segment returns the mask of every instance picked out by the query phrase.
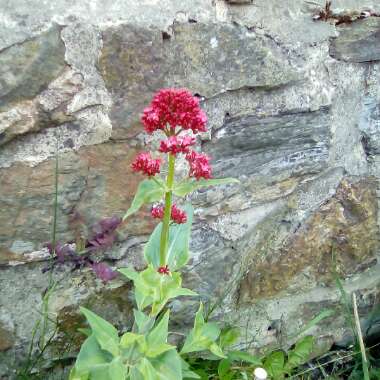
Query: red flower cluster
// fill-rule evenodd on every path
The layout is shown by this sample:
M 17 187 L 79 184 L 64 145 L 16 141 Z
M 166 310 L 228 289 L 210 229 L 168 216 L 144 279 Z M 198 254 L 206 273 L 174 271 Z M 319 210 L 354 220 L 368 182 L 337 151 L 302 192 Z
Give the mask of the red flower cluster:
M 182 224 L 187 222 L 187 216 L 185 212 L 180 209 L 174 204 L 173 203 L 171 210 L 171 219 L 174 223 L 178 224 Z M 157 205 L 152 208 L 151 213 L 151 214 L 153 218 L 162 219 L 164 216 L 164 206 L 162 205 Z
M 160 146 L 159 151 L 163 153 L 170 153 L 173 155 L 175 155 L 179 153 L 188 153 L 190 149 L 190 146 L 194 145 L 196 141 L 197 140 L 193 137 L 187 136 L 170 136 L 167 140 L 163 140 L 160 142 Z
M 138 154 L 134 161 L 132 162 L 131 167 L 133 171 L 137 172 L 141 172 L 149 176 L 153 176 L 159 173 L 160 172 L 160 168 L 161 160 L 159 159 L 153 159 L 150 154 L 151 153 L 145 152 L 141 152 L 143 153 Z
M 151 134 L 157 130 L 164 130 L 168 124 L 173 132 L 177 126 L 179 126 L 186 130 L 192 130 L 194 133 L 206 131 L 206 126 L 207 118 L 204 112 L 200 109 L 198 99 L 192 96 L 192 95 L 187 89 L 177 89 L 170 88 L 166 89 L 163 89 L 157 92 L 152 101 L 150 106 L 144 110 L 141 120 L 147 133 Z
M 156 219 L 162 219 L 164 216 L 164 206 L 162 205 L 157 205 L 152 207 L 151 212 L 152 217 Z
M 212 177 L 212 169 L 209 162 L 211 158 L 206 154 L 202 153 L 198 153 L 194 151 L 190 151 L 186 156 L 186 160 L 188 161 L 190 168 L 189 177 L 195 177 L 198 181 L 200 178 L 209 179 Z
M 170 271 L 168 265 L 164 265 L 166 266 L 162 266 L 157 269 L 157 272 L 161 274 L 168 275 L 170 275 Z
M 180 209 L 174 204 L 171 209 L 171 219 L 172 219 L 174 223 L 181 224 L 182 224 L 186 223 L 187 219 L 187 216 L 185 212 Z

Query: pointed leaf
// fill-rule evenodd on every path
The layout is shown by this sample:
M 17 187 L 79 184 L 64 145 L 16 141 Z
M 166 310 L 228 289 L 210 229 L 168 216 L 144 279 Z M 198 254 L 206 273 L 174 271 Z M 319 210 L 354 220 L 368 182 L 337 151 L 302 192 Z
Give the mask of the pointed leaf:
M 232 345 L 236 342 L 240 335 L 240 331 L 239 328 L 227 327 L 222 330 L 220 336 L 219 340 L 219 344 L 222 348 L 227 347 Z
M 193 328 L 187 336 L 181 351 L 182 354 L 187 353 L 208 350 L 210 350 L 214 355 L 225 358 L 225 356 L 222 351 L 220 347 L 216 344 L 216 340 L 217 340 L 220 334 L 220 329 L 216 323 L 211 322 L 205 323 L 203 315 L 203 304 L 201 303 L 198 311 L 196 314 Z
M 167 263 L 171 271 L 174 271 L 185 265 L 188 261 L 189 257 L 189 242 L 193 216 L 193 209 L 190 204 L 186 204 L 183 208 L 187 216 L 187 222 L 183 224 L 174 224 L 170 226 L 169 233 L 169 240 L 167 258 Z M 147 262 L 156 268 L 159 267 L 160 261 L 160 242 L 162 227 L 162 223 L 159 223 L 156 227 L 144 249 L 144 256 Z
M 163 316 L 159 322 L 149 334 L 147 337 L 147 342 L 149 346 L 152 345 L 152 346 L 160 344 L 165 343 L 167 342 L 168 330 L 169 314 L 169 310 L 167 310 L 167 311 L 164 316 Z
M 289 372 L 294 368 L 299 366 L 307 362 L 313 350 L 314 342 L 314 336 L 306 336 L 297 342 L 294 348 L 288 354 L 288 359 L 285 367 L 287 372 Z
M 200 379 L 200 376 L 194 372 L 190 370 L 190 365 L 182 358 L 181 357 L 182 375 L 184 379 Z
M 176 196 L 182 197 L 196 190 L 206 187 L 226 184 L 233 183 L 239 183 L 238 179 L 230 178 L 225 178 L 223 179 L 199 179 L 201 180 L 190 179 L 186 181 L 181 182 L 175 185 L 173 192 Z
M 221 360 L 218 366 L 218 374 L 220 378 L 224 378 L 230 371 L 231 367 L 231 361 L 227 359 L 222 359 L 224 360 Z
M 167 351 L 175 349 L 175 346 L 170 345 L 165 343 L 162 344 L 154 345 L 155 346 L 149 345 L 144 353 L 148 358 L 154 358 L 162 354 Z
M 262 362 L 260 358 L 250 354 L 248 352 L 238 351 L 233 350 L 228 352 L 228 358 L 229 358 L 233 361 L 240 361 L 252 364 L 256 366 L 261 366 Z
M 93 335 L 96 339 L 102 349 L 106 350 L 115 356 L 118 356 L 119 350 L 118 346 L 119 342 L 118 333 L 114 326 L 91 311 L 81 306 L 80 310 L 85 316 L 92 330 Z
M 143 335 L 131 333 L 132 332 L 127 332 L 121 337 L 120 342 L 120 346 L 123 348 L 127 348 L 131 346 L 135 343 L 137 343 L 141 346 L 143 346 L 145 342 L 145 338 Z
M 142 205 L 159 201 L 161 200 L 165 192 L 165 188 L 163 184 L 158 184 L 155 180 L 151 179 L 144 179 L 139 185 L 135 196 L 130 207 L 127 212 L 123 218 L 124 220 L 139 210 Z M 160 180 L 157 178 L 158 182 Z
M 216 343 L 212 343 L 208 348 L 213 354 L 217 356 L 222 358 L 226 358 L 226 356 L 221 349 Z
M 142 375 L 144 380 L 155 380 L 159 379 L 159 375 L 156 370 L 148 359 L 144 358 L 143 358 L 138 366 L 138 369 L 139 371 Z
M 86 339 L 82 345 L 75 364 L 75 370 L 70 375 L 72 380 L 85 379 L 90 375 L 91 369 L 97 366 L 107 364 L 111 361 L 112 357 L 108 352 L 104 351 L 100 348 L 99 344 L 94 335 L 92 335 Z
M 266 357 L 264 364 L 264 368 L 266 369 L 270 376 L 274 378 L 275 379 L 281 380 L 284 378 L 285 370 L 284 371 L 285 356 L 283 352 L 281 351 L 274 351 Z
M 129 279 L 133 281 L 135 281 L 138 277 L 139 275 L 140 274 L 133 269 L 131 268 L 121 268 L 117 270 Z
M 126 378 L 126 367 L 124 366 L 120 357 L 116 358 L 110 363 L 108 371 L 109 373 L 110 379 L 115 380 L 125 380 Z
M 135 321 L 138 327 L 138 331 L 140 334 L 144 334 L 151 330 L 151 327 L 152 329 L 154 323 L 154 319 L 149 317 L 139 310 L 133 309 Z
M 155 380 L 182 380 L 182 369 L 181 358 L 175 349 L 172 349 L 159 356 L 156 358 L 149 360 L 159 374 L 159 377 Z

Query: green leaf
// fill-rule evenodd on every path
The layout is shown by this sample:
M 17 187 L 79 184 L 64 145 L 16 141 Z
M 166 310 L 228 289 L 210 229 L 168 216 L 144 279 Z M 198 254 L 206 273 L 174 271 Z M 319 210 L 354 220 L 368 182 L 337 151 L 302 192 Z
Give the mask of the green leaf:
M 288 359 L 285 368 L 287 373 L 290 373 L 291 370 L 303 364 L 308 361 L 313 349 L 314 343 L 314 336 L 306 336 L 297 342 L 294 348 L 288 354 Z
M 169 227 L 169 238 L 167 258 L 167 263 L 171 271 L 177 270 L 188 263 L 189 255 L 189 244 L 193 215 L 193 208 L 190 204 L 186 204 L 183 208 L 187 216 L 187 222 L 183 224 L 174 224 Z M 162 227 L 162 223 L 159 223 L 156 227 L 144 249 L 144 256 L 147 262 L 157 268 L 160 264 L 160 243 Z
M 156 370 L 148 359 L 144 358 L 143 358 L 138 366 L 138 369 L 142 375 L 144 380 L 157 380 L 159 377 L 159 375 Z
M 161 380 L 182 380 L 182 367 L 181 358 L 176 350 L 172 349 L 164 353 L 156 358 L 150 360 L 151 363 L 159 375 L 159 376 L 156 380 L 160 379 Z
M 180 296 L 193 296 L 197 294 L 188 289 L 182 288 L 182 281 L 180 273 L 172 272 L 170 276 L 163 275 L 159 274 L 151 265 L 143 271 L 138 273 L 131 269 L 125 268 L 118 270 L 124 275 L 133 280 L 135 287 L 135 297 L 138 309 L 142 310 L 148 306 L 152 305 L 151 315 L 155 316 L 159 313 L 168 301 L 172 298 Z
M 232 345 L 236 342 L 240 335 L 240 331 L 239 328 L 229 327 L 225 327 L 227 328 L 222 329 L 219 339 L 219 346 L 223 348 L 228 347 Z
M 155 300 L 159 300 L 160 298 L 159 290 L 157 284 L 159 284 L 161 276 L 151 266 L 139 273 L 129 268 L 125 268 L 119 269 L 120 274 L 121 273 L 134 282 L 135 290 L 135 297 L 137 305 L 139 310 L 142 310 L 146 307 L 152 304 Z
M 210 352 L 217 356 L 217 357 L 224 358 L 226 357 L 223 352 L 221 348 L 219 347 L 217 343 L 212 343 L 209 347 Z
M 284 368 L 285 356 L 283 352 L 281 351 L 274 351 L 267 356 L 264 363 L 264 367 L 267 371 L 270 376 L 277 380 L 282 380 L 284 377 L 285 370 Z
M 78 328 L 77 330 L 83 334 L 88 337 L 91 336 L 92 332 L 93 331 L 89 328 Z
M 117 358 L 116 358 L 110 363 L 108 372 L 109 372 L 110 379 L 115 380 L 125 380 L 126 378 L 126 369 L 122 362 L 121 358 L 119 357 Z
M 135 269 L 129 268 L 121 268 L 117 270 L 129 279 L 133 281 L 137 280 L 139 276 L 139 273 L 134 270 Z
M 218 338 L 220 334 L 220 329 L 216 323 L 211 322 L 205 323 L 203 315 L 203 304 L 201 303 L 198 311 L 196 314 L 193 328 L 187 336 L 181 351 L 181 354 L 200 351 L 209 350 L 215 355 L 220 357 L 225 358 L 225 356 L 219 346 L 215 342 Z
M 200 332 L 202 335 L 204 337 L 212 341 L 216 341 L 217 340 L 219 336 L 221 331 L 220 328 L 217 323 L 213 322 L 208 322 L 203 325 L 200 331 Z
M 190 365 L 182 358 L 181 358 L 182 376 L 185 379 L 200 379 L 200 376 L 194 372 L 190 370 Z
M 159 201 L 162 199 L 165 192 L 165 187 L 162 183 L 158 183 L 152 179 L 144 179 L 139 185 L 137 191 L 130 207 L 127 212 L 123 218 L 123 220 L 127 219 L 131 215 L 138 211 L 142 205 Z M 158 182 L 161 181 L 157 178 Z
M 76 361 L 74 369 L 70 375 L 70 380 L 83 380 L 88 378 L 92 372 L 98 368 L 102 368 L 110 363 L 113 357 L 107 352 L 102 350 L 97 340 L 94 335 L 92 335 L 86 339 L 82 345 Z
M 136 324 L 138 328 L 138 332 L 141 334 L 144 334 L 151 330 L 154 324 L 154 319 L 149 317 L 139 310 L 134 309 L 133 311 Z
M 85 316 L 92 330 L 94 336 L 98 342 L 101 348 L 109 352 L 114 356 L 119 356 L 119 340 L 118 333 L 114 326 L 91 311 L 81 306 L 80 310 Z
M 133 333 L 129 332 L 127 332 L 121 337 L 120 342 L 120 346 L 123 348 L 128 348 L 132 346 L 135 343 L 139 344 L 139 346 L 144 347 L 145 345 L 145 336 L 143 335 Z
M 196 296 L 197 294 L 189 289 L 182 288 L 182 279 L 180 273 L 176 272 L 172 272 L 170 276 L 165 276 L 159 275 L 160 279 L 159 294 L 159 301 L 156 301 L 152 306 L 152 314 L 157 315 L 162 309 L 170 299 L 181 296 Z M 155 283 L 156 288 L 158 283 Z
M 154 328 L 148 335 L 147 337 L 147 341 L 148 345 L 156 345 L 160 344 L 165 343 L 167 342 L 168 332 L 168 328 L 169 316 L 170 312 L 168 309 L 166 312 L 159 322 Z
M 109 364 L 103 365 L 101 365 L 93 367 L 91 371 L 90 380 L 112 380 L 114 379 L 109 376 Z
M 147 357 L 155 357 L 171 349 L 174 349 L 175 347 L 166 343 L 167 342 L 168 332 L 169 310 L 168 310 L 151 332 L 147 335 L 147 349 L 145 353 Z
M 192 179 L 185 181 L 180 182 L 174 186 L 173 193 L 177 196 L 183 197 L 190 193 L 194 191 L 202 188 L 211 186 L 227 184 L 232 183 L 239 183 L 238 179 L 230 178 L 225 178 L 223 179 L 208 179 L 210 180 L 202 179 L 198 180 Z
M 228 358 L 233 361 L 239 361 L 248 363 L 252 364 L 256 366 L 261 366 L 262 362 L 260 358 L 256 356 L 252 355 L 247 352 L 235 350 L 233 350 L 228 352 Z
M 224 359 L 220 361 L 218 367 L 218 373 L 220 380 L 231 380 L 234 375 L 234 374 L 231 370 L 231 364 L 230 360 L 226 359 Z
M 175 349 L 175 347 L 171 345 L 164 343 L 162 344 L 160 344 L 152 346 L 151 345 L 147 346 L 147 349 L 144 354 L 149 358 L 154 358 L 170 350 Z

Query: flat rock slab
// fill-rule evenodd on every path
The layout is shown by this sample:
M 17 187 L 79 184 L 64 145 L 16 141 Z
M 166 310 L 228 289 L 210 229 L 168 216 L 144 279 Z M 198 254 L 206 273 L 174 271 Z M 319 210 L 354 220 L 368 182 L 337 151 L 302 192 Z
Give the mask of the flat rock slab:
M 338 60 L 360 63 L 361 62 L 368 62 L 380 60 L 380 17 L 371 17 L 367 19 L 358 21 L 348 25 L 340 26 L 338 29 L 340 33 L 338 37 L 331 40 L 329 55 Z
M 260 87 L 270 88 L 277 87 L 298 79 L 297 73 L 289 63 L 287 53 L 267 37 L 256 34 L 239 25 L 190 23 L 188 24 L 174 24 L 171 35 L 156 28 L 148 28 L 131 25 L 124 25 L 106 30 L 103 34 L 103 49 L 99 64 L 106 86 L 113 96 L 114 104 L 111 117 L 117 137 L 125 137 L 126 129 L 139 122 L 139 116 L 155 91 L 163 87 L 185 87 L 202 96 L 208 98 L 227 91 L 248 87 Z M 121 129 L 124 129 L 122 136 L 120 136 Z
M 235 176 L 239 174 L 251 174 L 274 175 L 285 171 L 296 172 L 312 172 L 321 170 L 325 165 L 328 158 L 330 134 L 329 119 L 329 109 L 325 107 L 313 112 L 286 113 L 276 116 L 258 117 L 254 115 L 246 115 L 227 119 L 223 127 L 216 131 L 213 140 L 204 144 L 204 148 L 214 160 L 214 169 L 217 176 Z
M 53 26 L 51 29 L 37 37 L 26 41 L 20 44 L 16 44 L 0 51 L 0 109 L 9 102 L 18 101 L 32 98 L 41 92 L 53 79 L 57 78 L 65 66 L 65 47 L 60 37 L 60 31 L 58 26 Z

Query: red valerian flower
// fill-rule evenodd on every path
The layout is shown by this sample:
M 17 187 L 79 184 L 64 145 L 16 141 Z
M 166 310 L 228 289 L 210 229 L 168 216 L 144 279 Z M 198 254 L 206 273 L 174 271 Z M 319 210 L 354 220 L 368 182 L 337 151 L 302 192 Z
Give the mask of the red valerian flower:
M 195 177 L 198 181 L 200 178 L 209 179 L 212 177 L 212 169 L 209 162 L 211 158 L 206 154 L 202 153 L 198 153 L 194 151 L 190 151 L 186 156 L 186 160 L 188 161 L 190 168 L 189 177 Z
M 159 173 L 160 171 L 161 160 L 159 159 L 153 159 L 150 154 L 151 153 L 145 152 L 141 152 L 143 153 L 138 154 L 134 161 L 132 162 L 131 167 L 133 171 L 137 172 L 141 172 L 149 176 L 153 176 Z
M 178 153 L 188 153 L 190 149 L 191 146 L 195 144 L 196 140 L 194 137 L 186 136 L 170 136 L 169 138 L 160 142 L 160 146 L 159 151 L 163 153 L 172 153 L 170 154 L 175 155 Z
M 158 219 L 162 219 L 164 216 L 164 206 L 162 205 L 156 205 L 152 207 L 151 212 L 152 217 Z
M 186 212 L 180 209 L 174 204 L 173 204 L 171 208 L 171 219 L 174 223 L 178 224 L 182 224 L 187 222 L 187 217 Z M 157 205 L 152 207 L 151 212 L 152 217 L 155 218 L 159 219 L 163 219 L 164 215 L 164 206 L 162 205 Z
M 170 271 L 168 267 L 168 265 L 164 265 L 166 266 L 162 266 L 157 269 L 157 272 L 161 274 L 168 275 L 170 275 Z
M 147 133 L 151 134 L 157 130 L 164 130 L 167 125 L 169 125 L 172 132 L 178 126 L 187 130 L 191 130 L 195 133 L 206 131 L 207 118 L 205 114 L 200 108 L 198 99 L 191 94 L 189 90 L 169 88 L 167 89 L 162 89 L 155 94 L 151 103 L 143 112 L 141 119 Z
M 182 224 L 186 223 L 187 219 L 187 216 L 185 212 L 177 207 L 174 203 L 171 209 L 171 218 L 173 222 L 178 224 Z

